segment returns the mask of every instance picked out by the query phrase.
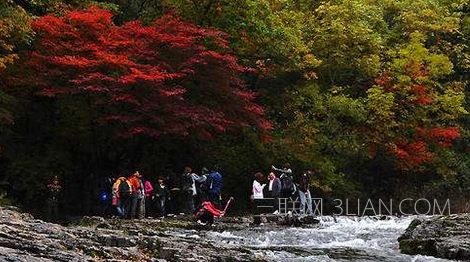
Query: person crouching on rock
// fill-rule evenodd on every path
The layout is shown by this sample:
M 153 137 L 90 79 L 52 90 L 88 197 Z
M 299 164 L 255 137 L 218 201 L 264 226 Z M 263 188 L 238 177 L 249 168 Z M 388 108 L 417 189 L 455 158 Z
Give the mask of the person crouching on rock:
M 48 221 L 54 222 L 58 222 L 59 220 L 59 197 L 62 187 L 60 184 L 58 176 L 54 176 L 52 180 L 47 186 L 48 192 L 49 190 L 48 208 L 47 217 Z
M 157 213 L 162 219 L 166 214 L 166 204 L 167 200 L 170 200 L 170 192 L 168 188 L 165 183 L 165 181 L 163 177 L 159 176 L 157 179 L 157 184 L 154 190 L 155 194 L 155 202 L 157 209 Z

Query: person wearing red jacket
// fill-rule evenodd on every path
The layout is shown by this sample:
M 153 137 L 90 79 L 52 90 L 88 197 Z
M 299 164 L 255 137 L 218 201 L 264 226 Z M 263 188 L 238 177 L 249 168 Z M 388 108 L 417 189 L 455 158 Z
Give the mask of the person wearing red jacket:
M 141 176 L 137 170 L 135 173 L 130 176 L 128 180 L 132 187 L 131 202 L 130 212 L 129 216 L 132 220 L 136 217 L 136 213 L 138 206 L 139 201 L 142 187 L 141 182 Z

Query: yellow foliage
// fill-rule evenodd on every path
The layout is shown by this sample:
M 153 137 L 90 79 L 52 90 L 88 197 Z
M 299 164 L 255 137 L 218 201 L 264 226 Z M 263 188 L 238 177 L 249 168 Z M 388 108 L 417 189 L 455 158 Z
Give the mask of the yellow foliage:
M 21 42 L 27 42 L 32 34 L 32 30 L 29 23 L 30 17 L 25 10 L 18 6 L 14 5 L 10 0 L 6 2 L 0 3 L 0 70 L 6 68 L 6 66 L 13 63 L 18 57 L 16 53 L 16 45 Z

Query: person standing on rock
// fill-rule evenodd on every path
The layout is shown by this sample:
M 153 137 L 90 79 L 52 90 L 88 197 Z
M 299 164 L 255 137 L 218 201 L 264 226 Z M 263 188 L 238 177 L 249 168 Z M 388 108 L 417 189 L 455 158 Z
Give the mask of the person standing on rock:
M 208 175 L 209 177 L 209 172 L 208 168 L 204 167 L 201 169 L 201 173 L 198 180 L 197 181 L 196 186 L 197 194 L 196 201 L 198 204 L 208 200 L 208 189 L 205 182 L 206 182 Z
M 280 178 L 281 184 L 281 196 L 284 198 L 288 198 L 292 197 L 296 190 L 295 183 L 294 185 L 293 178 L 293 173 L 290 167 L 290 163 L 285 163 L 283 167 L 283 169 L 276 168 L 275 166 L 271 166 L 273 170 L 280 173 L 279 180 Z
M 198 176 L 197 174 L 193 173 L 192 174 L 192 169 L 190 167 L 186 167 L 184 171 L 183 178 L 183 183 L 182 188 L 183 199 L 185 207 L 184 213 L 188 214 L 192 214 L 194 212 L 195 208 L 195 202 L 197 195 L 196 181 L 197 182 L 203 182 L 207 179 L 206 178 L 202 176 Z
M 141 188 L 142 190 L 140 175 L 138 171 L 137 171 L 129 177 L 129 181 L 132 187 L 131 201 L 130 206 L 129 218 L 133 220 L 136 216 L 137 211 L 141 194 Z
M 257 225 L 261 224 L 261 218 L 260 216 L 261 212 L 260 207 L 263 203 L 264 196 L 263 191 L 266 184 L 262 184 L 264 181 L 264 175 L 259 172 L 254 175 L 255 178 L 253 182 L 252 190 L 252 194 L 251 198 L 253 202 L 254 206 L 253 214 L 254 224 Z
M 155 201 L 157 209 L 158 217 L 159 215 L 162 219 L 166 214 L 166 203 L 170 198 L 170 192 L 165 182 L 163 177 L 159 176 L 157 179 L 157 184 L 155 188 Z
M 280 179 L 276 177 L 276 175 L 272 172 L 271 172 L 268 177 L 269 180 L 267 188 L 265 197 L 270 198 L 271 200 L 272 205 L 273 209 L 273 212 L 277 214 L 278 213 L 279 205 L 279 198 L 281 194 L 281 183 Z
M 143 177 L 139 173 L 138 178 L 140 188 L 138 192 L 138 198 L 137 213 L 137 217 L 138 219 L 142 219 L 145 218 L 146 214 L 146 205 L 145 186 L 145 182 Z
M 144 183 L 145 201 L 145 212 L 147 217 L 151 212 L 152 214 L 152 209 L 154 202 L 153 198 L 154 190 L 154 189 L 151 183 L 148 179 L 145 179 Z
M 132 192 L 132 186 L 130 182 L 126 177 L 122 176 L 118 178 L 113 186 L 113 190 L 116 197 L 116 212 L 118 217 L 121 218 L 129 218 L 131 200 Z
M 307 170 L 300 176 L 299 181 L 299 186 L 300 208 L 300 212 L 301 214 L 305 214 L 306 208 L 307 206 L 307 214 L 310 215 L 312 214 L 312 200 L 310 190 L 309 191 L 310 185 L 310 180 L 315 171 L 311 170 Z
M 179 176 L 174 172 L 172 172 L 169 177 L 168 182 L 167 184 L 170 190 L 170 199 L 167 206 L 168 209 L 167 212 L 168 215 L 176 215 L 180 210 L 180 204 L 184 202 L 181 201 L 182 196 L 181 191 L 181 180 Z
M 62 187 L 60 184 L 59 179 L 57 175 L 55 175 L 52 180 L 47 186 L 48 192 L 49 192 L 48 207 L 47 217 L 48 221 L 54 222 L 58 222 L 59 220 L 59 198 Z
M 220 209 L 221 207 L 221 200 L 222 176 L 219 172 L 219 167 L 215 164 L 211 169 L 211 171 L 206 181 L 206 187 L 208 190 L 208 200 L 213 203 L 216 207 Z

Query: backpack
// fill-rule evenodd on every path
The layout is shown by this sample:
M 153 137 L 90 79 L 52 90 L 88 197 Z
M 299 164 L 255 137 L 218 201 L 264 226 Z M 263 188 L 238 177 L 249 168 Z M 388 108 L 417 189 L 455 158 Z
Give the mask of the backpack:
M 120 185 L 119 186 L 119 195 L 120 197 L 124 197 L 131 196 L 132 194 L 132 188 L 128 181 L 127 180 L 125 181 L 121 181 Z
M 185 191 L 190 191 L 192 190 L 192 186 L 194 182 L 191 174 L 189 173 L 185 174 L 184 173 L 183 178 L 182 189 Z
M 281 190 L 284 192 L 288 192 L 293 193 L 295 190 L 295 186 L 291 177 L 287 175 L 284 175 L 280 177 L 281 183 Z

